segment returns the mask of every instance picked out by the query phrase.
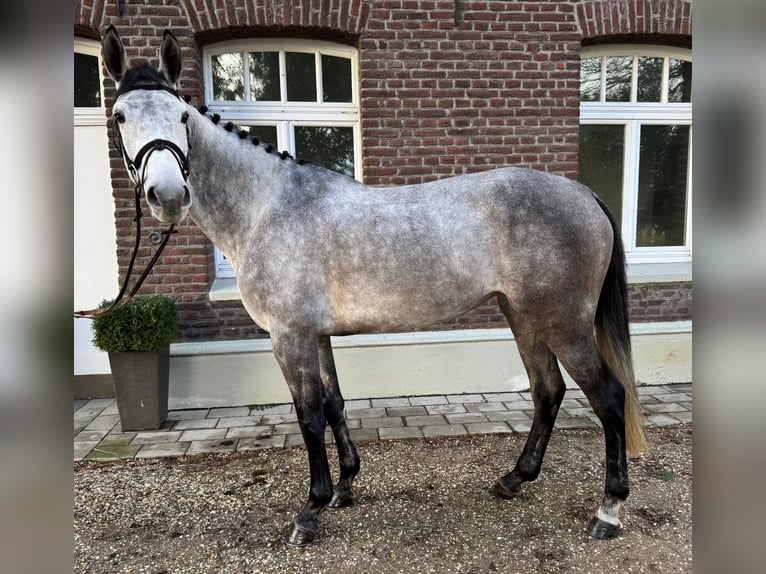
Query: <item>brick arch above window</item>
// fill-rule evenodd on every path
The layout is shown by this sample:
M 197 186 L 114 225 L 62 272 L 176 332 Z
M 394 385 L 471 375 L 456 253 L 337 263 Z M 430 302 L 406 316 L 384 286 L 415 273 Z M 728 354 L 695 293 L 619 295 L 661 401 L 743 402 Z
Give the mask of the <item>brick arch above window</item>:
M 584 39 L 632 34 L 650 35 L 654 34 L 692 36 L 692 0 L 583 0 L 577 4 L 576 15 Z
M 221 4 L 215 0 L 182 0 L 182 5 L 188 16 L 189 23 L 195 36 L 204 43 L 211 43 L 221 39 L 215 37 L 216 30 L 226 30 L 228 40 L 248 36 L 253 38 L 253 29 L 261 28 L 274 30 L 276 28 L 308 28 L 318 30 L 333 30 L 356 37 L 365 29 L 370 3 L 359 0 L 303 0 L 289 3 L 282 0 L 264 0 L 256 3 L 246 0 L 232 0 L 225 3 L 225 8 L 220 8 Z M 330 40 L 332 38 L 316 38 Z

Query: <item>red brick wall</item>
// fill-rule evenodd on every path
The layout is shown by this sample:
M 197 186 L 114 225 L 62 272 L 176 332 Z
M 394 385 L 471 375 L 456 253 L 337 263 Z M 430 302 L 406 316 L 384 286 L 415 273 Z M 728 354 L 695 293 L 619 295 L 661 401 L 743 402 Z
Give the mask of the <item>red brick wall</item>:
M 204 44 L 235 38 L 274 36 L 319 38 L 356 45 L 360 50 L 363 178 L 370 185 L 405 184 L 504 166 L 520 165 L 577 177 L 579 61 L 580 45 L 597 40 L 690 43 L 692 2 L 677 0 L 587 0 L 568 2 L 531 2 L 460 0 L 250 0 L 183 0 L 178 3 L 161 0 L 131 0 L 118 7 L 117 0 L 74 0 L 74 35 L 94 38 L 112 22 L 118 29 L 131 59 L 155 62 L 163 30 L 171 27 L 182 45 L 185 66 L 180 91 L 199 100 L 202 93 L 201 49 Z M 141 291 L 168 293 L 179 302 L 182 339 L 232 339 L 262 336 L 238 302 L 210 303 L 207 293 L 213 278 L 212 246 L 192 223 L 183 224 Z M 630 311 L 634 320 L 672 320 L 691 317 L 691 285 L 632 286 Z M 125 272 L 133 241 L 133 191 L 117 151 L 111 148 L 112 176 L 117 218 L 117 250 L 121 273 Z M 496 306 L 491 303 L 438 328 L 496 327 L 506 325 Z M 110 107 L 115 94 L 111 81 L 105 82 L 106 107 Z M 137 263 L 140 269 L 151 257 L 151 248 L 143 247 Z M 147 233 L 158 227 L 147 215 L 143 221 Z
M 501 166 L 522 165 L 576 177 L 579 100 L 579 63 L 580 37 L 571 4 L 557 2 L 405 2 L 384 0 L 372 3 L 367 30 L 360 43 L 365 178 L 369 184 L 414 183 Z

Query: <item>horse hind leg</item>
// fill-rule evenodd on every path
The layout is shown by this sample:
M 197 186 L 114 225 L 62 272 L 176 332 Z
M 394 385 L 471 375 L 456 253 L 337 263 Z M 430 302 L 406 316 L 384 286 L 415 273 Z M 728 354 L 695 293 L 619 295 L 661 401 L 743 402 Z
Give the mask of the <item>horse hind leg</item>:
M 535 480 L 539 474 L 544 455 L 548 444 L 559 408 L 565 392 L 565 385 L 555 357 L 545 344 L 534 336 L 516 333 L 517 346 L 529 378 L 535 409 L 533 423 L 524 448 L 514 468 L 507 474 L 499 478 L 491 490 L 492 494 L 500 498 L 508 499 L 521 494 L 521 483 Z
M 322 336 L 319 341 L 319 348 L 320 368 L 323 387 L 323 406 L 326 419 L 332 430 L 338 451 L 340 474 L 339 480 L 334 489 L 333 497 L 327 506 L 336 509 L 352 505 L 356 500 L 356 496 L 352 489 L 352 483 L 360 469 L 360 459 L 351 438 L 344 414 L 344 401 L 340 390 L 329 336 Z
M 606 467 L 604 497 L 601 505 L 589 526 L 589 532 L 592 537 L 600 539 L 609 539 L 617 535 L 622 527 L 619 518 L 620 507 L 627 498 L 629 493 L 625 421 L 625 391 L 623 385 L 609 368 L 606 362 L 599 352 L 591 329 L 584 330 L 579 336 L 574 336 L 554 344 L 555 353 L 564 367 L 585 394 L 592 408 L 602 424 L 605 439 Z

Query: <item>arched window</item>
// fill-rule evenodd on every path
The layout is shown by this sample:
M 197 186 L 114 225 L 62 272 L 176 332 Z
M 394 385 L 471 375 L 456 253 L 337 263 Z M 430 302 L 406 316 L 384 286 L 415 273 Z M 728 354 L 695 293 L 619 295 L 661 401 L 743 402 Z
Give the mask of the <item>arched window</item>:
M 283 39 L 258 40 L 226 42 L 205 47 L 204 55 L 205 101 L 210 110 L 219 114 L 224 121 L 231 121 L 265 142 L 270 142 L 280 150 L 286 150 L 296 158 L 303 158 L 361 180 L 361 144 L 358 80 L 358 54 L 356 48 L 322 41 Z M 216 248 L 216 273 L 218 277 L 234 277 L 233 269 Z
M 640 281 L 656 275 L 671 280 L 687 280 L 691 278 L 692 118 L 692 66 L 690 50 L 644 46 L 616 46 L 584 47 L 581 58 L 579 179 L 599 194 L 615 213 L 621 226 L 631 278 Z

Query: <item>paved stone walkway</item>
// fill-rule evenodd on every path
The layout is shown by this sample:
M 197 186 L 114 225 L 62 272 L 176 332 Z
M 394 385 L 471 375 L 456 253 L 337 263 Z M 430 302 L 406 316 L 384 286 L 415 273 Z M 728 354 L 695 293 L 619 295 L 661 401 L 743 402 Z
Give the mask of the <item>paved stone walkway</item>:
M 288 447 L 304 444 L 292 404 L 282 404 L 265 407 L 237 407 L 170 411 L 161 429 L 141 432 L 122 432 L 114 398 L 74 402 L 74 461 L 175 456 Z M 421 396 L 346 401 L 347 420 L 353 440 L 363 441 L 497 433 L 528 432 L 534 415 L 530 392 L 497 393 Z M 692 384 L 658 386 L 643 386 L 638 389 L 648 425 L 664 426 L 692 421 Z M 580 390 L 568 390 L 556 421 L 556 428 L 594 428 L 601 425 Z

